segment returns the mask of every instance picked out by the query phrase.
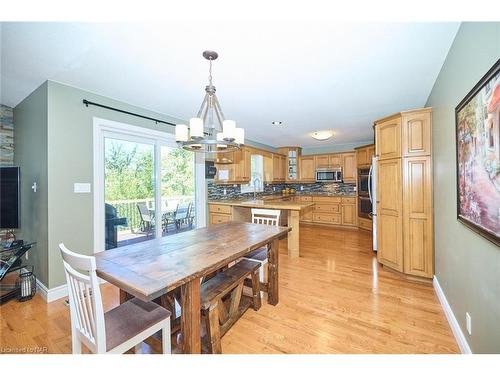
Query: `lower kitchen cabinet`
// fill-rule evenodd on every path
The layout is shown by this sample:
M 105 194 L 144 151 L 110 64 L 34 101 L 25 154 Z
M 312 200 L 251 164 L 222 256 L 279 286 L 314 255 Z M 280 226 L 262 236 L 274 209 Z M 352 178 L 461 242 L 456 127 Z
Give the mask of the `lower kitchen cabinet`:
M 312 210 L 306 211 L 302 214 L 301 219 L 302 222 L 309 222 L 321 224 L 327 224 L 347 226 L 357 226 L 357 216 L 356 197 L 324 196 L 309 196 L 307 197 L 299 197 L 299 199 L 307 199 L 314 203 Z
M 232 207 L 227 205 L 213 204 L 208 205 L 209 211 L 209 225 L 219 224 L 224 223 L 230 222 L 232 219 Z

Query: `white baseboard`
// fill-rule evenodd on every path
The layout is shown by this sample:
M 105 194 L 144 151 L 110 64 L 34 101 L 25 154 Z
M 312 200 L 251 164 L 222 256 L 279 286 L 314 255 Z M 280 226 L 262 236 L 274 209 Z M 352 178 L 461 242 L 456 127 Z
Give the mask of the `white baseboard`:
M 39 280 L 37 279 L 36 284 L 37 282 L 37 288 L 41 295 L 46 301 L 48 303 L 52 302 L 58 299 L 68 296 L 68 294 L 67 285 L 65 284 L 55 288 L 49 289 Z
M 52 302 L 58 299 L 63 298 L 68 296 L 68 292 L 67 285 L 65 284 L 55 288 L 48 289 L 40 280 L 36 279 L 37 289 L 45 300 L 48 303 Z M 108 282 L 99 278 L 99 284 L 103 284 Z
M 470 347 L 450 306 L 442 289 L 436 276 L 434 275 L 433 281 L 433 285 L 439 300 L 444 311 L 449 324 L 452 331 L 462 354 L 472 354 Z

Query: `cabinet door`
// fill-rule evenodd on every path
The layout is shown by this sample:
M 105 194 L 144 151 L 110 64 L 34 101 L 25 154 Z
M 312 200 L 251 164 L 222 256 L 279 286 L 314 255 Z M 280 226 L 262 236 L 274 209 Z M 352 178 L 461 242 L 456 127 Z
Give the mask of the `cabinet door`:
M 377 255 L 379 262 L 390 267 L 402 272 L 403 270 L 403 250 L 402 227 L 402 192 L 401 161 L 400 157 L 395 159 L 383 160 L 379 161 L 378 166 L 377 189 L 378 194 L 377 201 L 377 222 L 378 250 Z
M 342 225 L 354 226 L 357 225 L 357 215 L 356 204 L 342 204 Z
M 301 180 L 304 181 L 315 181 L 315 171 L 314 156 L 302 156 L 301 161 L 301 165 L 300 169 L 301 175 Z
M 368 164 L 368 150 L 367 148 L 363 148 L 363 149 L 356 150 L 356 156 L 357 166 L 364 166 L 364 165 Z M 370 161 L 371 164 L 371 159 L 369 159 Z
M 332 154 L 330 155 L 329 156 L 329 166 L 332 167 L 342 167 L 342 155 L 340 154 Z
M 401 117 L 397 117 L 377 124 L 375 125 L 376 141 L 376 153 L 381 160 L 401 157 Z
M 273 172 L 273 159 L 272 154 L 265 154 L 263 155 L 264 173 L 264 182 L 272 182 L 274 181 Z
M 372 159 L 375 153 L 375 146 L 372 146 L 367 149 L 367 164 L 370 165 L 372 164 Z
M 315 158 L 315 169 L 320 168 L 325 168 L 329 167 L 329 155 L 316 155 Z
M 404 114 L 402 118 L 402 141 L 403 155 L 404 157 L 417 156 L 430 156 L 431 152 L 431 113 L 427 111 L 423 112 L 417 112 Z
M 342 154 L 342 171 L 343 175 L 342 177 L 345 182 L 356 182 L 357 167 L 356 166 L 356 154 L 353 152 L 349 153 L 346 153 Z
M 433 277 L 433 248 L 432 215 L 432 180 L 431 157 L 414 157 L 404 159 L 403 173 L 404 177 L 403 202 L 404 218 L 403 223 L 404 245 L 404 272 L 413 275 L 425 277 Z

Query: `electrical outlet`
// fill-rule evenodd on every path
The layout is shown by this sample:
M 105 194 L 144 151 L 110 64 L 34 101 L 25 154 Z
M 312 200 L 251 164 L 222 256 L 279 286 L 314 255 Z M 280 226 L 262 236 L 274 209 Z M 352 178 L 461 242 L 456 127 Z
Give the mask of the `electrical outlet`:
M 225 187 L 224 186 L 223 193 L 224 196 L 227 195 L 227 191 Z
M 303 186 L 301 184 L 300 189 L 302 192 L 303 190 Z
M 466 314 L 466 328 L 469 335 L 471 335 L 471 317 L 469 313 L 467 311 Z

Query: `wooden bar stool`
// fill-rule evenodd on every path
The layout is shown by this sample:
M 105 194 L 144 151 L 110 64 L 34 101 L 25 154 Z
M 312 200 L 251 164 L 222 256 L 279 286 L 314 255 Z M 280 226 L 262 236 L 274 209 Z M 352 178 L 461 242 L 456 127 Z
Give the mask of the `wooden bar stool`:
M 260 309 L 261 305 L 259 274 L 260 263 L 249 260 L 243 259 L 231 267 L 220 272 L 201 285 L 201 301 L 202 317 L 205 321 L 206 325 L 207 352 L 219 355 L 222 351 L 220 339 L 243 314 L 250 305 L 256 310 Z M 242 296 L 244 281 L 249 275 L 252 280 L 252 298 L 247 300 L 242 300 Z

